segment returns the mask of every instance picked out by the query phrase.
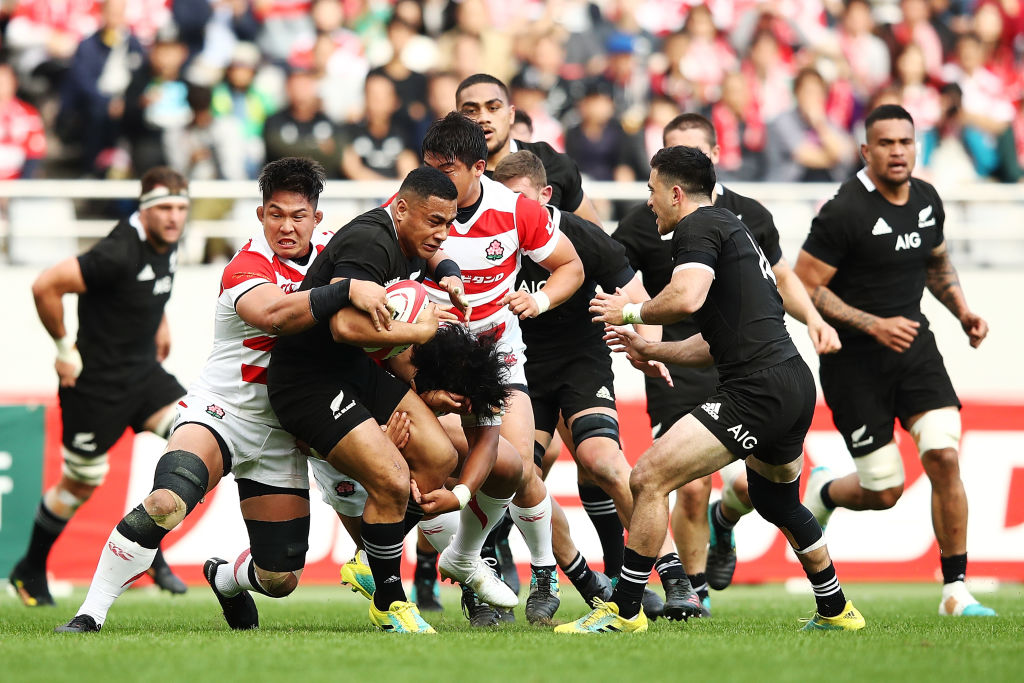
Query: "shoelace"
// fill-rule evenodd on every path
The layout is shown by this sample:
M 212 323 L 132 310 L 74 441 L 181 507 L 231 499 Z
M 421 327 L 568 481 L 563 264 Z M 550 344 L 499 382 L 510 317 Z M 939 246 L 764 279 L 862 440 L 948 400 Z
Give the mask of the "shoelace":
M 597 598 L 594 603 L 594 607 L 589 615 L 584 620 L 581 625 L 581 627 L 590 627 L 606 617 L 612 611 L 605 602 Z

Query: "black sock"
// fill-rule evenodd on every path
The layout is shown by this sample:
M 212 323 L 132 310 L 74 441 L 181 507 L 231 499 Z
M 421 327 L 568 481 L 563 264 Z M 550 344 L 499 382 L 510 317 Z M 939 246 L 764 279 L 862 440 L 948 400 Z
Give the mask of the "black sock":
M 829 490 L 832 480 L 824 484 L 820 492 L 820 497 L 824 506 L 829 510 L 834 510 L 837 506 L 835 502 L 832 499 L 829 493 Z
M 967 553 L 951 556 L 941 556 L 940 561 L 944 584 L 965 580 L 967 565 Z
M 817 605 L 818 614 L 825 617 L 833 617 L 840 614 L 845 606 L 846 600 L 832 562 L 823 570 L 816 573 L 806 573 L 811 584 Z
M 654 565 L 663 583 L 669 579 L 686 579 L 686 574 L 678 557 L 677 553 L 670 552 L 657 559 Z
M 387 611 L 393 601 L 407 601 L 401 579 L 401 563 L 405 533 L 403 522 L 370 524 L 363 518 L 361 535 L 368 561 L 376 586 L 373 603 L 378 610 Z
M 597 532 L 602 548 L 604 559 L 604 573 L 610 577 L 618 576 L 622 565 L 624 545 L 624 529 L 620 521 L 612 499 L 603 489 L 596 485 L 579 483 L 578 488 L 582 504 Z
M 404 528 L 404 534 L 408 534 L 419 522 L 425 514 L 420 506 L 415 501 L 410 498 L 407 504 L 407 508 L 403 522 Z
M 425 551 L 417 547 L 416 554 L 417 559 L 414 576 L 414 579 L 418 581 L 427 581 L 434 582 L 437 578 L 437 565 L 439 554 L 436 550 Z
M 655 564 L 656 557 L 642 556 L 627 547 L 624 551 L 623 565 L 621 573 L 611 599 L 619 608 L 619 615 L 630 620 L 639 613 L 642 599 L 650 574 Z
M 714 503 L 712 507 L 712 516 L 715 526 L 729 531 L 735 527 L 736 523 L 729 519 L 723 514 L 721 501 L 719 500 Z
M 168 565 L 164 556 L 161 549 L 158 548 L 151 565 L 151 569 L 158 570 L 164 568 L 168 568 Z
M 40 501 L 34 522 L 27 551 L 24 560 L 30 566 L 37 569 L 45 570 L 48 556 L 55 542 L 65 527 L 68 520 L 61 519 L 55 515 L 46 507 L 44 502 Z
M 577 552 L 576 556 L 568 566 L 563 568 L 564 573 L 576 589 L 582 594 L 593 573 L 586 560 L 581 553 Z
M 692 588 L 702 602 L 709 594 L 709 588 L 706 579 L 705 573 L 703 572 L 697 574 L 687 575 Z

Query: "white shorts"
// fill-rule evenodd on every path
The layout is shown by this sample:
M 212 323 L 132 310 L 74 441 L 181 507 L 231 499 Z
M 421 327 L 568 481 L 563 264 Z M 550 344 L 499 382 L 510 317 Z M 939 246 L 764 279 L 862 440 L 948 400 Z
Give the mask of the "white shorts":
M 205 398 L 190 393 L 177 403 L 178 413 L 173 429 L 187 422 L 198 423 L 208 427 L 223 439 L 231 454 L 231 472 L 236 479 L 248 479 L 272 486 L 307 490 L 309 486 L 307 457 L 299 451 L 294 436 L 281 428 L 245 420 L 232 413 L 230 405 L 226 407 Z
M 326 461 L 311 456 L 308 461 L 324 502 L 333 508 L 337 513 L 349 517 L 361 517 L 367 497 L 367 493 L 363 486 L 353 479 L 339 472 Z

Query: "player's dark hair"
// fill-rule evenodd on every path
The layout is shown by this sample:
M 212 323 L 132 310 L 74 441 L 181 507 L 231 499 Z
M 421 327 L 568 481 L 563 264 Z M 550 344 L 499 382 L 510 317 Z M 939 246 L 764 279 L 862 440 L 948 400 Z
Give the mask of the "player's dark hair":
M 895 104 L 885 104 L 877 107 L 870 112 L 865 120 L 865 131 L 870 130 L 874 123 L 884 120 L 891 120 L 896 119 L 909 121 L 913 125 L 913 120 L 911 114 L 902 106 Z
M 527 127 L 532 135 L 534 129 L 532 117 L 523 110 L 517 108 L 514 114 L 514 123 L 521 123 Z
M 491 334 L 474 335 L 461 325 L 443 325 L 428 343 L 414 347 L 411 359 L 416 370 L 415 381 L 417 391 L 443 390 L 462 395 L 469 399 L 474 416 L 489 417 L 504 407 L 510 394 L 509 371 L 506 361 L 506 354 L 497 348 L 497 335 Z
M 423 166 L 412 170 L 403 181 L 398 192 L 398 196 L 403 197 L 415 196 L 421 199 L 427 199 L 431 197 L 439 197 L 445 200 L 457 200 L 457 189 L 449 177 L 441 171 L 427 166 Z
M 684 131 L 693 129 L 697 129 L 703 132 L 711 148 L 717 145 L 717 137 L 715 129 L 712 123 L 705 117 L 696 113 L 684 113 L 677 116 L 666 125 L 663 131 L 663 141 L 668 134 L 675 130 Z
M 161 186 L 166 187 L 171 194 L 179 194 L 188 188 L 188 181 L 183 175 L 169 167 L 165 166 L 156 166 L 148 170 L 141 178 L 141 195 L 145 195 L 157 186 Z
M 547 175 L 542 161 L 533 153 L 527 150 L 523 150 L 505 156 L 496 166 L 493 175 L 493 179 L 498 182 L 504 183 L 515 178 L 526 177 L 538 190 L 544 188 L 547 184 Z
M 486 138 L 482 128 L 473 120 L 458 112 L 450 112 L 443 118 L 434 121 L 428 129 L 421 146 L 422 156 L 432 154 L 447 163 L 459 161 L 469 168 L 479 161 L 488 159 L 488 154 Z
M 489 74 L 477 73 L 466 78 L 457 86 L 456 95 L 456 101 L 464 90 L 475 85 L 482 84 L 489 84 L 496 85 L 502 92 L 506 104 L 510 103 L 510 94 L 507 85 L 499 79 Z
M 294 192 L 308 200 L 314 209 L 317 207 L 319 195 L 324 191 L 326 176 L 324 168 L 319 162 L 304 157 L 286 157 L 267 163 L 263 168 L 257 181 L 265 204 L 269 201 L 275 192 Z
M 656 153 L 651 161 L 651 168 L 657 170 L 661 181 L 672 186 L 678 185 L 689 195 L 710 199 L 717 181 L 714 166 L 709 157 L 697 148 L 682 146 L 666 147 Z

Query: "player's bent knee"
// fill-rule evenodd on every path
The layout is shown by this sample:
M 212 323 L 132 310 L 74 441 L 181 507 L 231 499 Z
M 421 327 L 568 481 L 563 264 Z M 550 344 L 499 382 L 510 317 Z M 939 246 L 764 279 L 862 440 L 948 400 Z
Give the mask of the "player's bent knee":
M 893 442 L 867 454 L 854 459 L 859 481 L 862 488 L 868 491 L 879 492 L 897 488 L 901 491 L 905 478 L 902 460 L 898 447 Z
M 176 495 L 185 506 L 182 518 L 191 511 L 205 496 L 209 480 L 209 472 L 204 462 L 195 454 L 182 450 L 173 450 L 163 454 L 158 462 L 155 470 L 153 492 L 163 488 Z
M 943 449 L 933 449 L 925 452 L 921 455 L 926 471 L 933 474 L 937 471 L 958 469 L 959 465 L 959 455 L 957 450 L 950 448 Z
M 188 512 L 187 505 L 183 499 L 176 493 L 167 489 L 158 489 L 151 492 L 143 502 L 144 509 L 156 525 L 165 530 L 170 531 L 183 521 Z
M 755 472 L 750 472 L 748 480 L 748 490 L 754 507 L 762 517 L 782 531 L 798 555 L 810 552 L 824 545 L 824 537 L 820 526 L 808 509 L 801 504 L 799 497 L 799 482 L 778 483 L 770 481 Z
M 87 457 L 74 453 L 65 448 L 62 451 L 63 458 L 62 475 L 70 480 L 93 487 L 98 487 L 103 483 L 110 468 L 107 453 Z
M 892 508 L 900 498 L 903 492 L 903 485 L 879 491 L 870 491 L 868 497 L 871 502 L 871 509 L 883 510 Z
M 591 413 L 576 418 L 571 425 L 571 433 L 574 445 L 578 452 L 582 443 L 588 439 L 598 437 L 608 438 L 615 442 L 617 447 L 621 448 L 619 433 L 619 424 L 615 417 L 602 413 Z
M 298 584 L 302 570 L 279 572 L 265 570 L 256 565 L 254 560 L 254 571 L 257 579 L 265 594 L 271 597 L 280 598 L 287 596 L 294 591 Z
M 959 411 L 954 409 L 938 409 L 924 412 L 908 430 L 917 445 L 919 454 L 923 455 L 931 451 L 939 451 L 947 449 L 958 450 L 960 441 L 962 429 Z
M 305 516 L 290 520 L 282 521 L 245 520 L 249 536 L 251 552 L 257 576 L 263 589 L 272 597 L 282 597 L 293 591 L 298 582 L 298 576 L 304 566 L 308 543 L 310 516 Z

